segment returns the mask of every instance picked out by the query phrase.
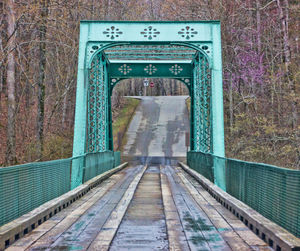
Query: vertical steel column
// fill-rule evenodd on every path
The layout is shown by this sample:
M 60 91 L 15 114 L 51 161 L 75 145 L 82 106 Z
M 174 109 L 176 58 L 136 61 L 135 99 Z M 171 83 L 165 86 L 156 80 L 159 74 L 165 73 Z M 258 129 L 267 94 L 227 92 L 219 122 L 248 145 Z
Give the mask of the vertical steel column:
M 99 72 L 100 77 L 98 97 L 97 112 L 97 126 L 98 124 L 97 130 L 97 134 L 98 140 L 96 150 L 98 152 L 103 152 L 107 150 L 107 141 L 106 143 L 107 137 L 107 88 L 105 66 L 104 58 L 102 54 L 100 54 L 100 68 L 101 72 Z
M 85 57 L 86 47 L 88 35 L 88 24 L 81 24 L 80 29 L 79 53 L 78 60 L 77 88 L 76 93 L 75 121 L 74 123 L 73 156 L 79 156 L 85 154 L 86 132 L 86 124 L 87 104 L 86 100 L 87 90 L 87 84 L 85 70 Z M 82 183 L 83 170 L 83 166 L 82 159 L 76 159 L 72 161 L 71 180 L 71 189 L 73 189 Z
M 224 132 L 223 104 L 223 93 L 222 70 L 222 65 L 221 42 L 221 34 L 220 25 L 212 25 L 213 45 L 213 58 L 212 81 L 212 122 L 213 144 L 213 151 L 214 155 L 221 157 L 225 157 Z M 214 162 L 214 172 L 215 184 L 217 185 L 225 191 L 226 191 L 226 179 L 225 160 L 223 161 L 218 161 Z
M 104 147 L 105 147 L 104 151 L 111 150 L 113 151 L 114 150 L 110 148 L 111 146 L 112 128 L 111 129 L 112 124 L 111 117 L 112 116 L 111 111 L 111 100 L 109 86 L 110 85 L 109 80 L 108 67 L 106 58 L 105 57 L 103 62 L 104 64 L 104 72 L 103 72 L 105 91 L 104 89 L 105 100 L 105 104 L 104 102 L 106 115 L 105 118 L 105 132 Z
M 208 153 L 212 152 L 211 135 L 211 90 L 211 84 L 210 71 L 209 64 L 207 59 L 204 54 L 200 54 L 196 57 L 193 73 L 193 97 L 194 95 L 193 112 L 194 115 L 193 120 L 193 127 L 194 149 L 192 150 Z
M 194 131 L 194 125 L 195 127 L 194 118 L 194 105 L 195 107 L 194 100 L 194 89 L 196 76 L 195 75 L 195 64 L 194 66 L 193 73 L 190 90 L 191 103 L 190 106 L 190 151 L 194 151 L 195 149 Z
M 204 117 L 206 107 L 205 106 L 205 102 L 206 98 L 205 93 L 205 82 L 204 82 L 206 71 L 205 73 L 204 67 L 205 69 L 205 64 L 203 55 L 199 55 L 198 58 L 198 63 L 199 61 L 198 68 L 198 85 L 199 97 L 198 95 L 199 105 L 198 109 L 199 111 L 199 135 L 200 151 L 205 152 L 206 152 L 210 149 L 206 149 L 205 141 L 206 135 L 205 136 L 206 128 L 206 121 L 207 123 L 205 116 Z
M 212 25 L 213 37 L 213 58 L 212 81 L 212 116 L 213 138 L 213 151 L 214 155 L 218 156 L 223 157 L 225 156 L 224 135 L 224 129 L 223 106 L 223 93 L 222 70 L 222 65 L 221 42 L 221 36 L 220 25 Z
M 88 132 L 87 145 L 87 152 L 103 152 L 109 149 L 109 124 L 108 120 L 109 116 L 108 111 L 109 113 L 108 105 L 109 107 L 108 76 L 106 62 L 104 57 L 101 52 L 94 57 L 89 74 L 88 102 L 88 127 L 87 134 Z
M 111 99 L 113 88 L 113 86 L 111 84 L 111 79 L 110 79 L 108 71 L 107 70 L 108 87 L 108 117 L 109 129 L 108 127 L 109 133 L 109 145 L 108 149 L 112 151 L 114 151 L 113 140 L 112 120 L 112 114 Z
M 201 106 L 200 108 L 201 103 L 200 84 L 201 86 L 200 79 L 200 73 L 199 57 L 197 57 L 195 64 L 196 66 L 194 70 L 195 70 L 194 77 L 195 75 L 194 88 L 194 96 L 195 100 L 194 105 L 194 133 L 195 147 L 195 151 L 201 151 L 203 150 L 201 144 L 201 116 L 200 112 Z

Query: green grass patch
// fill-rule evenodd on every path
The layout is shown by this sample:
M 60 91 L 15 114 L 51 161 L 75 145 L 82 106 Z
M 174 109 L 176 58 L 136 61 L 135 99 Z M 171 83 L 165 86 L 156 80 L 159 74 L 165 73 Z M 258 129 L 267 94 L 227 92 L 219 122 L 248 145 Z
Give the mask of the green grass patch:
M 126 98 L 124 103 L 120 109 L 116 111 L 115 111 L 112 128 L 113 128 L 113 133 L 114 151 L 120 150 L 122 149 L 118 149 L 117 135 L 120 132 L 122 136 L 122 146 L 126 144 L 126 140 L 125 133 L 128 127 L 132 117 L 136 109 L 140 102 L 140 100 L 139 99 L 131 98 Z

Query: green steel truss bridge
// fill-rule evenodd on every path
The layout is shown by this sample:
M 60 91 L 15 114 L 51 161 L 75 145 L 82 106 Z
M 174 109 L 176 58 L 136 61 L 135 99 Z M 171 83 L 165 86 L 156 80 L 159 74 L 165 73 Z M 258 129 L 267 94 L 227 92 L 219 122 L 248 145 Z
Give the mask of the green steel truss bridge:
M 300 250 L 300 172 L 268 165 L 225 158 L 223 107 L 221 36 L 220 21 L 162 22 L 81 21 L 80 32 L 73 153 L 73 158 L 13 166 L 0 169 L 0 249 L 17 250 L 127 250 L 135 249 L 167 250 Z M 120 152 L 113 152 L 111 97 L 113 89 L 120 81 L 132 78 L 167 78 L 179 80 L 186 85 L 191 99 L 190 120 L 190 150 L 187 154 L 187 165 L 173 159 L 157 164 L 151 163 L 151 157 L 139 163 L 121 163 Z

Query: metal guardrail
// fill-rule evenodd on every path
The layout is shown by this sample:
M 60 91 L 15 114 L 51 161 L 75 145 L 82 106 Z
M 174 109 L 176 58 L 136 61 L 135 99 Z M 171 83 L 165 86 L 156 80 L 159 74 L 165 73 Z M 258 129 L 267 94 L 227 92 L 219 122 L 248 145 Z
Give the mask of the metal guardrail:
M 187 157 L 187 165 L 214 183 L 216 173 L 218 175 L 218 169 L 225 170 L 226 192 L 243 202 L 270 220 L 276 223 L 286 229 L 297 237 L 300 238 L 300 171 L 288 169 L 260 163 L 255 163 L 219 157 L 210 154 L 198 152 L 188 152 Z
M 8 247 L 16 241 L 21 238 L 52 217 L 62 210 L 68 207 L 77 200 L 79 199 L 103 181 L 119 171 L 126 167 L 128 163 L 124 163 L 93 178 L 83 184 L 68 192 L 43 204 L 40 206 L 3 226 L 0 226 L 0 250 L 3 250 Z
M 121 163 L 121 152 L 119 151 L 115 152 L 114 153 L 115 166 L 119 166 Z
M 185 171 L 200 183 L 203 188 L 218 202 L 233 215 L 242 222 L 254 233 L 270 246 L 272 249 L 271 250 L 282 251 L 280 250 L 289 251 L 293 251 L 300 250 L 300 239 L 296 237 L 285 229 L 272 221 L 263 216 L 259 213 L 244 203 L 224 191 L 215 184 L 210 181 L 202 175 L 196 171 L 190 168 L 181 162 L 179 164 L 182 168 Z M 257 246 L 257 250 L 261 250 L 259 246 Z
M 102 153 L 93 153 L 66 159 L 62 159 L 50 161 L 31 163 L 20 165 L 0 168 L 0 226 L 1 226 L 13 220 L 52 199 L 53 199 L 71 190 L 71 180 L 72 160 L 77 159 L 83 163 L 84 167 L 83 183 L 96 176 L 120 164 L 120 159 L 118 153 L 110 152 L 104 152 Z

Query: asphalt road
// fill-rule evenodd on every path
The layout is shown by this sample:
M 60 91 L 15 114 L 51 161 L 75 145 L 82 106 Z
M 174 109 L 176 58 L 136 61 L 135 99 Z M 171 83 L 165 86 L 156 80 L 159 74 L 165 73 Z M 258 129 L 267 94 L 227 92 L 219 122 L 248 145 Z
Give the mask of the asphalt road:
M 188 96 L 158 96 L 154 97 L 147 96 L 143 97 L 139 97 L 141 102 L 130 124 L 126 134 L 127 142 L 123 149 L 123 156 L 153 156 L 176 157 L 182 157 L 186 156 L 185 136 L 186 132 L 189 132 L 189 119 L 188 112 L 185 101 Z

